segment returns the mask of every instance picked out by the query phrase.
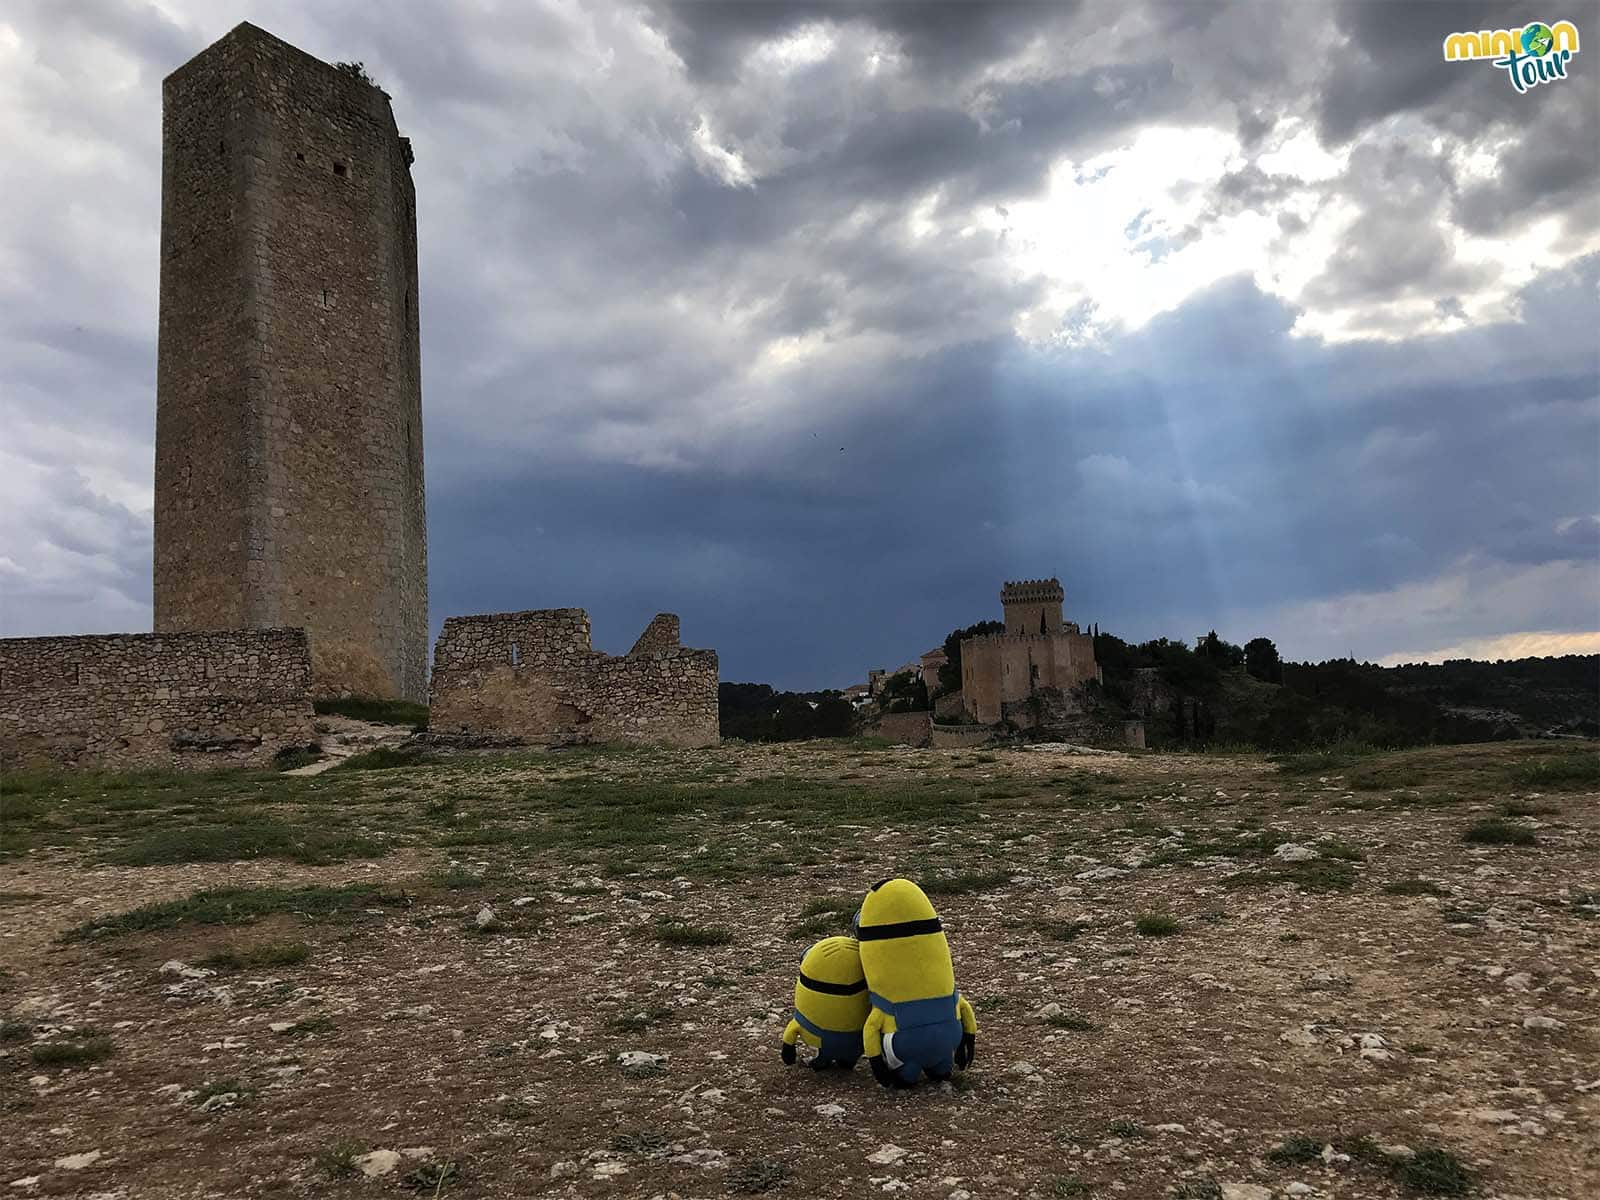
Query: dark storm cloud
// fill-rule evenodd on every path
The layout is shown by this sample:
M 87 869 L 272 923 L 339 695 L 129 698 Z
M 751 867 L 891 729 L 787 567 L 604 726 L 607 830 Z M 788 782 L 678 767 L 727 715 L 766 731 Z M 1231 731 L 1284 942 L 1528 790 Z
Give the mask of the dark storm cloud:
M 661 27 L 692 73 L 723 79 L 737 70 L 743 56 L 756 44 L 819 22 L 864 26 L 889 34 L 920 69 L 960 76 L 1014 51 L 1031 38 L 1069 21 L 1079 6 L 1074 0 L 950 0 L 941 3 L 919 4 L 888 0 L 884 2 L 843 3 L 820 0 L 796 3 L 780 0 L 758 3 L 687 0 L 679 3 L 659 3 L 651 6 Z
M 1552 345 L 1571 349 L 1480 372 L 1511 326 L 1434 339 L 1425 348 L 1321 347 L 1284 338 L 1294 315 L 1238 280 L 1101 351 L 1074 353 L 1051 365 L 997 342 L 970 345 L 903 368 L 864 408 L 818 400 L 815 426 L 740 441 L 692 474 L 619 467 L 512 475 L 502 487 L 476 480 L 435 499 L 442 592 L 450 611 L 496 608 L 531 593 L 554 605 L 593 589 L 597 635 L 623 645 L 658 607 L 682 607 L 720 640 L 726 678 L 764 677 L 796 686 L 850 678 L 865 664 L 903 658 L 938 641 L 951 626 L 993 614 L 996 580 L 1045 567 L 1063 573 L 1072 615 L 1134 636 L 1193 635 L 1172 614 L 1229 612 L 1267 595 L 1287 605 L 1352 591 L 1378 591 L 1435 575 L 1470 553 L 1524 565 L 1582 559 L 1592 551 L 1593 522 L 1549 516 L 1600 488 L 1600 469 L 1584 436 L 1595 429 L 1594 363 L 1577 335 L 1600 311 L 1592 295 L 1600 264 L 1592 261 L 1561 287 L 1544 287 L 1526 303 Z M 807 647 L 788 674 L 766 667 L 774 645 Z M 1573 595 L 1562 612 L 1581 626 L 1584 598 Z M 1526 470 L 1505 463 L 1508 444 L 1530 459 Z M 1410 358 L 1410 376 L 1394 387 L 1396 360 Z
M 1487 110 L 1513 116 L 1515 96 L 1507 86 L 1501 95 L 1482 87 L 1488 67 L 1446 61 L 1441 50 L 1445 36 L 1454 31 L 1513 28 L 1542 17 L 1539 4 L 1502 0 L 1454 0 L 1446 5 L 1418 0 L 1384 3 L 1373 0 L 1345 0 L 1333 7 L 1333 20 L 1345 39 L 1318 102 L 1319 131 L 1326 142 L 1343 143 L 1371 124 L 1405 112 L 1459 113 L 1464 109 L 1480 115 Z
M 1494 174 L 1459 191 L 1453 214 L 1464 229 L 1477 234 L 1490 234 L 1546 216 L 1572 212 L 1579 202 L 1593 199 L 1600 177 L 1600 133 L 1596 130 L 1595 92 L 1592 87 L 1545 87 L 1526 97 L 1538 104 L 1537 119 L 1527 123 L 1501 154 Z M 1591 217 L 1584 222 L 1589 230 L 1595 228 Z

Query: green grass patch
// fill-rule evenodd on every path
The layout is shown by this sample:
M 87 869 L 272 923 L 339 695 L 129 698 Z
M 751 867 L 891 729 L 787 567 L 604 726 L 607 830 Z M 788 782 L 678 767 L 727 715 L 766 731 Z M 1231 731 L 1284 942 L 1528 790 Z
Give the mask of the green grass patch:
M 291 771 L 319 761 L 322 757 L 321 745 L 311 744 L 303 746 L 285 747 L 274 754 L 272 762 L 273 768 L 280 772 Z
M 322 1175 L 332 1180 L 351 1179 L 359 1173 L 359 1167 L 356 1161 L 365 1151 L 361 1143 L 348 1139 L 338 1139 L 318 1152 L 313 1159 L 313 1164 Z
M 385 770 L 418 767 L 437 762 L 437 757 L 420 747 L 411 746 L 389 747 L 380 746 L 361 754 L 350 756 L 329 771 Z
M 429 883 L 434 887 L 445 890 L 472 890 L 486 886 L 486 875 L 479 871 L 457 865 L 432 872 L 428 877 Z
M 1047 1018 L 1047 1024 L 1054 1028 L 1077 1032 L 1093 1032 L 1099 1029 L 1098 1025 L 1079 1014 L 1062 1012 L 1055 1014 Z
M 621 1014 L 610 1019 L 607 1026 L 614 1032 L 625 1034 L 637 1034 L 645 1032 L 675 1015 L 675 1010 L 671 1007 L 653 1006 L 646 1009 Z
M 1325 748 L 1306 752 L 1271 756 L 1279 774 L 1291 777 L 1306 777 L 1338 774 L 1378 752 L 1374 748 L 1363 743 L 1341 742 Z
M 1475 1175 L 1452 1154 L 1439 1148 L 1426 1148 L 1416 1152 L 1413 1157 L 1397 1161 L 1391 1169 L 1391 1177 L 1402 1186 L 1416 1192 L 1428 1195 L 1456 1196 L 1468 1194 L 1476 1185 Z
M 103 1035 L 90 1036 L 60 1037 L 44 1042 L 36 1042 L 30 1048 L 30 1057 L 35 1065 L 72 1067 L 103 1061 L 116 1053 L 111 1037 Z
M 191 1103 L 200 1106 L 216 1096 L 231 1095 L 241 1098 L 249 1094 L 252 1090 L 233 1077 L 212 1081 L 208 1081 L 195 1090 Z
M 937 872 L 927 877 L 921 886 L 928 895 L 948 896 L 988 891 L 1008 883 L 1014 872 L 1003 869 L 973 870 L 954 872 Z
M 244 947 L 227 946 L 196 960 L 196 965 L 224 971 L 232 971 L 297 965 L 306 961 L 311 953 L 307 943 L 296 941 L 279 941 Z
M 1448 893 L 1437 884 L 1421 878 L 1412 878 L 1392 882 L 1383 886 L 1382 891 L 1386 894 L 1404 896 L 1425 896 L 1444 897 Z
M 1222 879 L 1223 885 L 1232 888 L 1263 887 L 1286 883 L 1292 884 L 1307 892 L 1343 891 L 1351 889 L 1357 881 L 1357 871 L 1350 863 L 1318 859 L 1307 862 L 1278 864 L 1236 873 Z
M 350 920 L 372 907 L 406 907 L 413 901 L 406 893 L 374 884 L 364 883 L 333 887 L 282 888 L 274 887 L 207 889 L 180 900 L 153 903 L 123 913 L 93 919 L 63 932 L 58 940 L 67 942 L 173 929 L 187 925 L 246 925 L 274 914 L 295 915 L 307 920 Z
M 1293 1164 L 1307 1164 L 1320 1161 L 1324 1146 L 1328 1145 L 1331 1139 L 1316 1138 L 1303 1135 L 1292 1135 L 1265 1153 L 1267 1160 L 1278 1165 Z
M 292 1037 L 302 1037 L 333 1032 L 337 1029 L 336 1021 L 329 1017 L 320 1015 L 298 1021 L 280 1032 L 279 1036 Z
M 419 729 L 427 727 L 429 715 L 428 706 L 407 701 L 366 697 L 350 697 L 339 699 L 322 699 L 313 702 L 314 711 L 320 715 L 335 715 L 375 723 L 406 726 Z
M 103 861 L 124 866 L 149 866 L 185 863 L 243 861 L 261 858 L 279 858 L 307 865 L 326 865 L 354 858 L 382 857 L 389 848 L 367 837 L 326 829 L 314 824 L 295 825 L 269 818 L 243 814 L 230 822 L 161 829 L 101 855 Z
M 1365 861 L 1365 854 L 1358 848 L 1348 843 L 1337 840 L 1314 843 L 1314 847 L 1323 858 L 1349 862 L 1356 862 Z
M 1468 828 L 1461 837 L 1463 841 L 1471 844 L 1528 846 L 1536 844 L 1536 836 L 1532 829 L 1498 818 L 1489 818 L 1480 821 Z
M 788 1165 L 778 1160 L 758 1157 L 740 1163 L 729 1170 L 727 1176 L 728 1188 L 735 1193 L 748 1194 L 764 1193 L 784 1185 L 791 1177 L 792 1172 Z
M 442 1195 L 447 1186 L 462 1183 L 462 1169 L 455 1160 L 436 1160 L 423 1163 L 401 1177 L 398 1184 L 401 1188 L 415 1192 L 420 1196 L 436 1197 Z
M 1142 1139 L 1149 1137 L 1149 1130 L 1140 1123 L 1125 1119 L 1118 1119 L 1109 1123 L 1108 1130 L 1113 1136 L 1125 1139 Z
M 1582 750 L 1511 766 L 1506 773 L 1509 782 L 1523 789 L 1541 791 L 1581 791 L 1600 790 L 1600 755 L 1593 750 Z
M 1090 1195 L 1090 1186 L 1078 1176 L 1072 1175 L 1056 1176 L 1050 1183 L 1050 1194 L 1057 1197 L 1083 1197 Z
M 859 898 L 827 896 L 813 898 L 802 908 L 799 921 L 787 931 L 790 939 L 816 938 L 849 933 L 852 919 L 861 902 Z
M 730 944 L 734 939 L 731 931 L 723 927 L 699 925 L 680 921 L 665 921 L 656 927 L 656 939 L 669 946 L 690 947 L 720 946 Z
M 1139 935 L 1145 937 L 1164 937 L 1177 935 L 1183 931 L 1183 924 L 1176 918 L 1167 914 L 1143 914 L 1136 918 L 1135 929 Z

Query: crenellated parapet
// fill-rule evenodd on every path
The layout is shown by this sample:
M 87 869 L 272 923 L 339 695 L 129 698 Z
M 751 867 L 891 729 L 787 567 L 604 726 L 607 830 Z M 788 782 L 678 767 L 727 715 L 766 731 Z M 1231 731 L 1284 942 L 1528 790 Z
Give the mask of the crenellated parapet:
M 1064 591 L 1058 578 L 1052 577 L 1048 579 L 1009 581 L 1004 583 L 1000 594 L 1001 604 L 1063 603 L 1065 598 Z

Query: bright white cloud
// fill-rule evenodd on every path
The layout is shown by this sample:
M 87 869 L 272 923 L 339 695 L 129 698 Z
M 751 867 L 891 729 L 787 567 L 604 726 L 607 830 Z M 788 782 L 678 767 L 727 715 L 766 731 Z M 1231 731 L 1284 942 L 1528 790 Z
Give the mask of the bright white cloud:
M 1571 633 L 1550 631 L 1530 631 L 1473 639 L 1452 645 L 1423 651 L 1401 651 L 1378 658 L 1379 665 L 1392 666 L 1407 663 L 1439 663 L 1455 659 L 1489 660 L 1600 654 L 1600 631 Z

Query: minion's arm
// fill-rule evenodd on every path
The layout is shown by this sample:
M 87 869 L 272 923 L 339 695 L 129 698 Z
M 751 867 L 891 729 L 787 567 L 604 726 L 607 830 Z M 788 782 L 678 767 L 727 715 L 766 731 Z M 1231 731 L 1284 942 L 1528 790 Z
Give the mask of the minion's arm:
M 870 1059 L 882 1056 L 882 1039 L 884 1031 L 884 1014 L 874 1006 L 870 1011 L 862 1031 L 864 1055 Z
M 863 1029 L 863 1050 L 876 1082 L 885 1087 L 903 1086 L 887 1065 L 883 1056 L 884 1014 L 874 1006 L 870 1011 Z
M 793 1065 L 797 1058 L 796 1043 L 801 1030 L 798 1021 L 791 1019 L 784 1031 L 783 1038 L 782 1060 L 787 1065 Z
M 975 1037 L 977 1026 L 973 1007 L 964 996 L 958 996 L 957 1014 L 962 1026 L 963 1036 L 954 1056 L 955 1065 L 964 1070 L 970 1065 L 975 1056 Z

